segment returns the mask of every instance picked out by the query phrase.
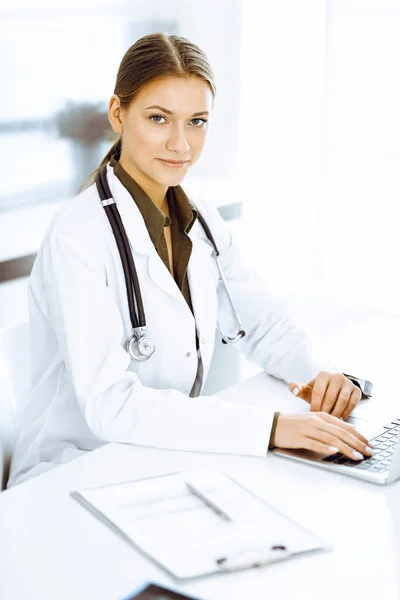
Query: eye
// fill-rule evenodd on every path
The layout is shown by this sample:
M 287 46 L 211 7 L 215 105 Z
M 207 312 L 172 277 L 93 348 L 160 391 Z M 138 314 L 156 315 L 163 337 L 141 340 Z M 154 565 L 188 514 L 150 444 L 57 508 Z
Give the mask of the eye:
M 153 115 L 149 117 L 154 123 L 159 124 L 164 124 L 165 121 L 166 123 L 166 119 L 162 116 L 160 115 Z M 161 120 L 162 118 L 164 122 L 161 122 Z
M 207 123 L 207 120 L 202 118 L 195 118 L 191 120 L 190 123 L 192 123 L 194 127 L 201 127 Z

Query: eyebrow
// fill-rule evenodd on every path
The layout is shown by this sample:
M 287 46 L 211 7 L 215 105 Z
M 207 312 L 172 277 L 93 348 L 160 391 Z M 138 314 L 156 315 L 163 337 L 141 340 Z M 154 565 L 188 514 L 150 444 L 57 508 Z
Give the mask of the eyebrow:
M 158 105 L 153 105 L 148 107 L 144 110 L 154 109 L 158 109 L 166 113 L 167 114 L 171 115 L 175 114 L 171 111 L 165 108 Z M 201 111 L 192 114 L 192 117 L 194 117 L 202 115 L 209 115 L 209 112 L 207 111 Z

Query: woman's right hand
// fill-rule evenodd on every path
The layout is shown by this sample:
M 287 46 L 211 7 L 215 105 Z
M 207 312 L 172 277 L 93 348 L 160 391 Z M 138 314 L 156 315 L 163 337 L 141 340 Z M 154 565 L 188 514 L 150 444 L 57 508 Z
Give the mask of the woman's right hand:
M 276 426 L 274 444 L 278 448 L 305 449 L 328 455 L 340 452 L 351 460 L 360 460 L 367 456 L 372 456 L 375 452 L 369 445 L 369 441 L 351 425 L 325 412 L 310 412 L 298 414 L 280 414 Z

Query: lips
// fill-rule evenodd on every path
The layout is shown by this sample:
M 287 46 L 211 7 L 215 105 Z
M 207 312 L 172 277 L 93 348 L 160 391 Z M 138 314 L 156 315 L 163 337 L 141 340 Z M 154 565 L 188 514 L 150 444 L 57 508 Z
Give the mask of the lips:
M 173 168 L 181 168 L 188 164 L 189 161 L 188 160 L 184 161 L 177 161 L 161 159 L 160 158 L 156 160 L 158 160 L 163 164 L 168 167 Z

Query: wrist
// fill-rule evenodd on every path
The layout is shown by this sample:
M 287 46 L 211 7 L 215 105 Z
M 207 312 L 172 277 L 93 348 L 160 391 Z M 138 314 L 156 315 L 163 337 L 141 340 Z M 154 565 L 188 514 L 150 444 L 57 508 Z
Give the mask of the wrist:
M 275 447 L 275 439 L 276 429 L 280 415 L 280 412 L 275 412 L 274 414 L 270 435 L 270 437 L 268 449 L 271 449 Z
M 342 374 L 348 379 L 357 387 L 361 390 L 361 395 L 362 393 L 361 399 L 366 399 L 371 398 L 373 385 L 371 381 L 361 379 L 352 375 L 351 375 L 344 373 Z

